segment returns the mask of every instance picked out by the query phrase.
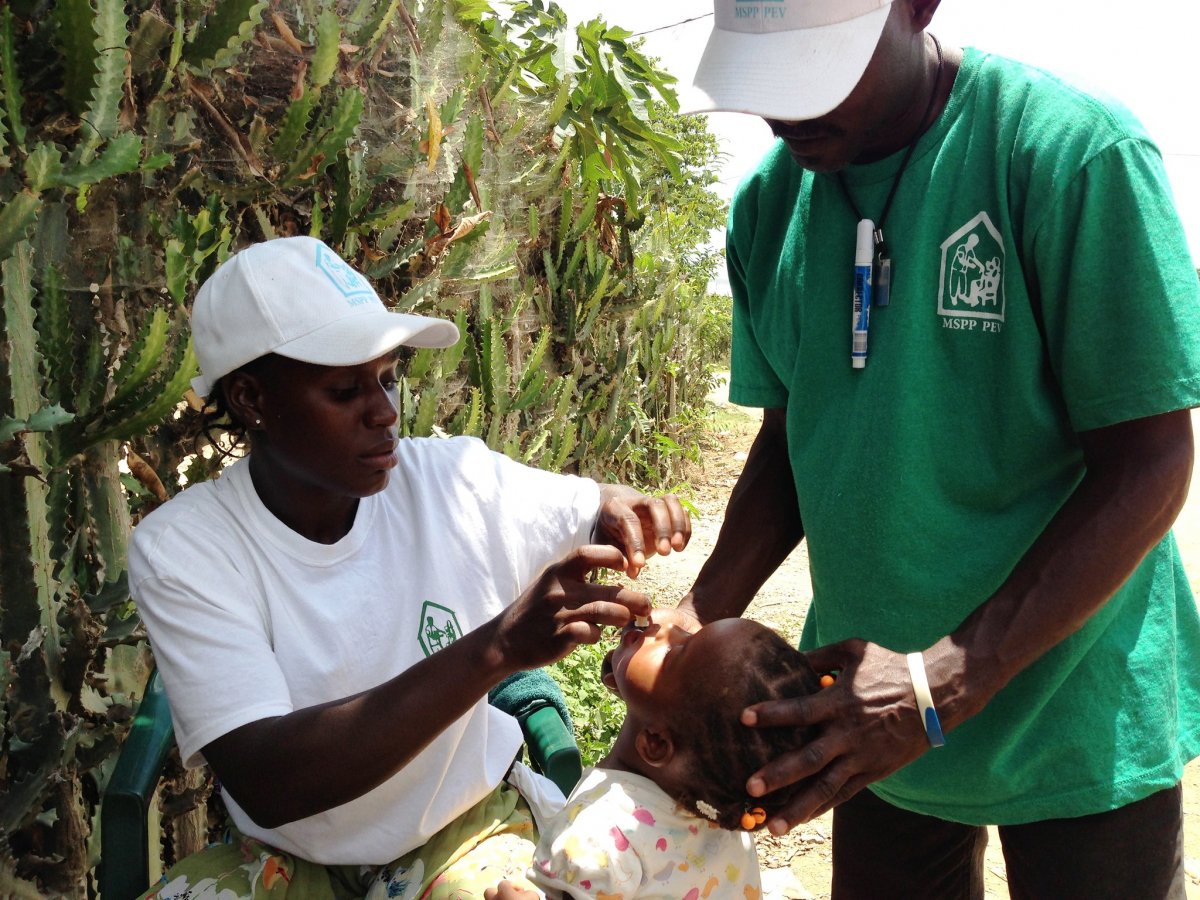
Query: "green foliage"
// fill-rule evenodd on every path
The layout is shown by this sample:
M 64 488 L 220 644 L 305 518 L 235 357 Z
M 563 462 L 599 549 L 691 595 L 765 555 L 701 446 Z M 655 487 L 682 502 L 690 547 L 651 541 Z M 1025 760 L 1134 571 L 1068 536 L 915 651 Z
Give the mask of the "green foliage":
M 0 5 L 0 635 L 0 755 L 0 834 L 13 854 L 0 856 L 0 884 L 15 895 L 83 895 L 95 863 L 94 809 L 150 658 L 128 595 L 125 544 L 135 518 L 217 467 L 216 458 L 196 453 L 197 399 L 186 390 L 196 368 L 187 325 L 190 300 L 218 263 L 247 243 L 286 234 L 318 234 L 371 277 L 389 306 L 456 319 L 465 338 L 451 351 L 414 353 L 402 386 L 401 430 L 412 435 L 470 434 L 528 464 L 655 486 L 672 482 L 694 446 L 715 349 L 725 340 L 707 286 L 717 259 L 705 242 L 725 213 L 711 191 L 716 146 L 696 121 L 671 115 L 671 82 L 622 30 L 591 21 L 571 34 L 560 9 L 540 0 L 491 5 L 483 0 L 297 0 L 61 0 Z M 564 664 L 589 760 L 606 750 L 622 712 L 595 679 L 600 660 L 590 650 Z
M 128 21 L 123 0 L 95 0 L 96 12 L 92 25 L 95 70 L 90 102 L 82 118 L 85 136 L 78 148 L 79 162 L 87 164 L 98 146 L 116 133 L 127 64 Z M 86 16 L 90 10 L 76 10 Z
M 219 0 L 196 24 L 184 55 L 185 61 L 205 75 L 214 68 L 229 66 L 237 57 L 238 53 L 250 38 L 267 4 L 264 0 Z
M 575 735 L 585 767 L 595 764 L 606 755 L 611 748 L 625 716 L 625 704 L 604 686 L 600 679 L 601 664 L 606 653 L 615 646 L 615 639 L 608 637 L 597 644 L 581 646 L 569 656 L 547 669 L 562 689 L 573 722 Z
M 492 402 L 497 393 L 483 379 L 536 390 L 518 369 L 519 345 L 504 374 L 492 355 L 489 367 L 470 369 L 480 389 L 479 412 L 488 422 L 480 432 L 498 449 L 539 447 L 538 464 L 566 463 L 586 474 L 655 486 L 670 481 L 696 449 L 701 419 L 684 413 L 701 408 L 711 384 L 712 360 L 704 355 L 713 344 L 701 335 L 701 306 L 720 255 L 705 248 L 710 230 L 724 224 L 724 204 L 709 190 L 715 182 L 716 142 L 697 119 L 671 115 L 671 80 L 629 43 L 628 33 L 595 20 L 579 28 L 573 44 L 565 38 L 565 20 L 553 4 L 513 2 L 503 27 L 499 14 L 483 3 L 457 3 L 460 21 L 469 23 L 485 57 L 496 62 L 490 95 L 496 119 L 517 100 L 525 116 L 536 101 L 550 104 L 545 114 L 553 126 L 544 155 L 513 180 L 525 208 L 504 218 L 510 231 L 523 226 L 529 279 L 509 302 L 525 305 L 551 334 L 544 368 L 572 379 L 573 403 L 560 410 L 561 394 L 544 391 L 531 410 L 553 401 L 560 418 L 552 421 L 525 414 L 521 404 Z
M 23 100 L 15 56 L 12 12 L 6 5 L 0 12 L 0 86 L 3 90 L 4 106 L 0 120 L 0 155 L 7 144 L 6 135 L 10 134 L 18 147 L 23 144 L 25 133 L 21 107 Z
M 732 298 L 727 295 L 707 294 L 702 303 L 698 325 L 700 341 L 702 342 L 702 352 L 706 358 L 724 369 L 729 369 L 732 344 Z

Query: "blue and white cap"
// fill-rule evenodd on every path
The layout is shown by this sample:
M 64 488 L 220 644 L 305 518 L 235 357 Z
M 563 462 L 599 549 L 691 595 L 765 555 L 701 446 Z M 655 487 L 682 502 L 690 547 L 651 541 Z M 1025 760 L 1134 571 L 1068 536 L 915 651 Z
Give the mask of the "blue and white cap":
M 368 280 L 321 241 L 310 236 L 273 239 L 246 247 L 220 265 L 199 290 L 191 314 L 193 342 L 202 373 L 191 382 L 196 394 L 207 397 L 218 379 L 244 365 L 269 353 L 319 365 L 336 366 L 357 365 L 374 359 L 401 345 L 420 347 L 449 347 L 459 340 L 459 331 L 453 322 L 418 315 L 389 312 Z
M 686 113 L 722 111 L 740 112 L 785 121 L 818 118 L 840 105 L 857 85 L 872 57 L 891 8 L 892 0 L 714 0 L 714 26 L 690 88 L 681 91 L 680 110 Z

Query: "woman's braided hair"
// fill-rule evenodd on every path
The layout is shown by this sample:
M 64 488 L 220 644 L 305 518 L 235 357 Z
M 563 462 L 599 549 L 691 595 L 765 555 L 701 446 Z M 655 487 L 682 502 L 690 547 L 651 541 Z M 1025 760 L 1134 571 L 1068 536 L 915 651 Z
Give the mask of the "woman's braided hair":
M 763 809 L 768 819 L 783 809 L 803 784 L 788 785 L 759 798 L 750 798 L 744 789 L 750 776 L 770 761 L 811 741 L 815 728 L 761 728 L 742 725 L 739 715 L 746 706 L 763 701 L 808 695 L 820 690 L 819 678 L 802 653 L 767 627 L 753 639 L 742 665 L 726 669 L 727 676 L 714 694 L 706 694 L 698 703 L 682 705 L 672 717 L 671 727 L 680 738 L 692 774 L 675 794 L 675 798 L 687 811 L 703 815 L 727 830 L 743 829 L 742 816 L 750 806 Z
M 266 354 L 241 366 L 215 381 L 200 411 L 200 417 L 196 438 L 198 443 L 201 437 L 224 458 L 244 456 L 248 451 L 248 424 L 241 421 L 230 409 L 225 396 L 226 379 L 238 372 L 246 372 L 261 375 L 275 355 Z
M 244 454 L 247 441 L 247 426 L 230 413 L 226 403 L 223 387 L 219 379 L 206 398 L 201 409 L 196 438 L 198 443 L 201 438 L 223 457 L 230 457 Z

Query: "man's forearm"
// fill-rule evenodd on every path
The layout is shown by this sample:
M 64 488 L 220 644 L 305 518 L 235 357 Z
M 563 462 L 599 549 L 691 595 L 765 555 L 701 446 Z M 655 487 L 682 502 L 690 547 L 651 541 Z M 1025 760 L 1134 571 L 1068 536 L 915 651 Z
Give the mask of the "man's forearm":
M 787 446 L 785 413 L 783 409 L 764 410 L 763 425 L 751 448 L 742 472 L 731 494 L 717 543 L 702 569 L 692 589 L 682 600 L 680 606 L 690 610 L 704 623 L 721 618 L 741 615 L 761 586 L 802 539 L 803 533 Z
M 975 610 L 953 633 L 927 650 L 925 656 L 936 705 L 946 727 L 951 728 L 978 712 L 1013 677 L 1075 631 L 1104 606 L 1169 529 L 1186 499 L 1193 459 L 1190 413 L 1185 410 L 1118 424 L 1079 435 L 1088 469 L 1083 481 L 1018 564 L 998 592 Z

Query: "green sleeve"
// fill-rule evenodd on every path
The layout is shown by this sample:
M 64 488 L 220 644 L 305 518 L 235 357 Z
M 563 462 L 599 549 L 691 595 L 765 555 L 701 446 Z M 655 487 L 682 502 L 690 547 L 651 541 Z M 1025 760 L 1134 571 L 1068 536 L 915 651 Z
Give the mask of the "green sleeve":
M 743 212 L 751 202 L 742 190 L 735 199 L 731 209 L 727 231 L 726 252 L 727 267 L 733 302 L 730 401 L 743 406 L 766 408 L 787 406 L 788 390 L 769 363 L 754 325 L 755 318 L 750 305 L 754 293 L 744 260 L 750 257 L 749 243 L 756 224 Z
M 1058 193 L 1048 192 L 1044 215 L 1033 231 L 1031 296 L 1041 306 L 1051 364 L 1060 382 L 1073 429 L 1081 431 L 1200 404 L 1200 287 L 1157 149 L 1146 140 L 1124 139 L 1095 154 Z

